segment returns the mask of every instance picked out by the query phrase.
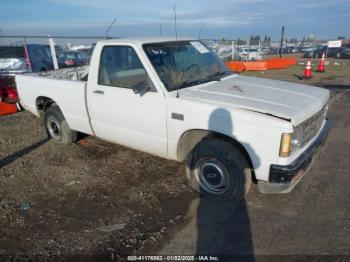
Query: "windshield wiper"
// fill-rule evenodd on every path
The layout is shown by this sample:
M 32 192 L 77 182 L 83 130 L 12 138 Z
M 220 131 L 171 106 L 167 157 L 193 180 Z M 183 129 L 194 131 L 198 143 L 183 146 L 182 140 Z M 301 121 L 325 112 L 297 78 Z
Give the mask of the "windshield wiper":
M 219 78 L 219 82 L 221 80 L 220 76 L 231 75 L 234 73 L 231 71 L 221 71 L 223 72 L 218 72 L 214 74 L 209 76 L 210 77 L 212 77 Z
M 184 81 L 173 90 L 176 90 L 181 89 L 192 86 L 203 83 L 203 81 L 199 80 L 189 81 L 185 80 L 187 81 Z
M 198 80 L 188 81 L 187 80 L 183 82 L 178 86 L 173 90 L 176 90 L 181 89 L 192 86 L 209 82 L 214 81 L 221 81 L 220 75 L 221 76 L 223 76 L 227 74 L 233 74 L 233 72 L 229 71 L 224 71 L 222 72 L 218 72 L 214 74 L 208 76 L 208 78 L 202 80 Z
M 221 81 L 221 77 L 226 75 L 229 74 L 233 74 L 233 72 L 229 71 L 221 71 L 223 72 L 218 72 L 211 75 L 209 75 L 209 76 L 205 81 L 205 82 L 216 81 Z

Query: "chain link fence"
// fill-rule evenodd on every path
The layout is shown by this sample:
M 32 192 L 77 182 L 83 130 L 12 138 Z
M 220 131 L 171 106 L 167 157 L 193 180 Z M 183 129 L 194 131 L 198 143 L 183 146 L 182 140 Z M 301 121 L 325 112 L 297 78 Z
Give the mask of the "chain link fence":
M 5 74 L 9 75 L 18 73 L 31 72 L 38 72 L 61 68 L 79 66 L 89 64 L 93 48 L 96 42 L 106 38 L 102 37 L 38 37 L 32 36 L 28 37 L 24 36 L 0 36 L 0 74 L 4 75 Z
M 67 68 L 75 69 L 80 66 L 88 65 L 90 62 L 91 55 L 96 42 L 107 38 L 103 37 L 53 37 L 31 36 L 0 36 L 0 102 L 12 103 L 18 100 L 15 87 L 15 75 L 19 74 L 35 72 L 44 72 L 56 69 Z
M 223 39 L 219 40 L 206 39 L 202 39 L 203 42 L 222 59 L 225 61 L 253 61 L 260 60 L 264 59 L 267 54 L 273 54 L 271 48 L 265 48 L 259 45 L 252 45 L 246 44 L 246 40 L 243 44 L 240 40 L 227 40 Z
M 4 96 L 8 100 L 11 89 L 15 87 L 14 76 L 17 74 L 35 72 L 43 72 L 65 68 L 72 71 L 77 71 L 79 67 L 84 66 L 89 64 L 96 42 L 107 38 L 103 36 L 99 37 L 92 37 L 56 36 L 52 37 L 34 36 L 2 36 L 0 38 L 0 101 Z M 263 52 L 263 47 L 247 45 L 245 40 L 243 45 L 241 41 L 222 39 L 200 39 L 203 43 L 225 61 L 236 61 L 259 60 L 264 58 L 266 53 Z M 58 73 L 62 70 L 53 72 Z
M 89 64 L 93 49 L 97 41 L 107 38 L 105 37 L 67 37 L 63 36 L 59 37 L 23 36 L 0 36 L 0 75 L 30 72 L 38 72 L 61 68 L 72 67 Z M 262 54 L 257 47 L 251 47 L 240 45 L 231 40 L 201 39 L 205 44 L 225 61 L 240 60 L 258 60 L 262 58 Z
M 81 66 L 88 65 L 96 42 L 100 40 L 106 39 L 106 37 L 80 37 L 62 36 L 58 37 L 28 36 L 0 36 L 0 87 L 14 87 L 14 75 L 23 73 L 34 72 L 42 72 L 64 68 L 74 68 Z M 234 40 L 201 39 L 209 48 L 225 61 L 240 60 L 258 60 L 262 58 L 255 46 L 255 56 L 252 47 L 237 45 Z

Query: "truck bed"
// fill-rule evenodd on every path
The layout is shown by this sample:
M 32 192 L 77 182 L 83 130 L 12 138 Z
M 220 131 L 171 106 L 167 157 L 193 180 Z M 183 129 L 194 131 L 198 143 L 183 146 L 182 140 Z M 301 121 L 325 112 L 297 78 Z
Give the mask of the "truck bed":
M 26 74 L 28 75 L 35 76 L 39 76 L 57 79 L 66 80 L 87 81 L 88 71 L 89 71 L 89 67 L 87 64 L 86 66 L 74 67 L 58 69 L 59 70 L 52 70 L 44 72 L 34 73 Z
M 53 100 L 59 107 L 64 114 L 66 120 L 71 129 L 88 134 L 92 134 L 92 131 L 90 127 L 86 104 L 86 81 L 82 81 L 87 79 L 88 66 L 83 67 L 69 68 L 39 73 L 34 73 L 16 76 L 16 80 L 17 88 L 21 105 L 27 110 L 40 117 L 40 111 L 38 111 L 37 106 L 38 98 L 44 97 Z

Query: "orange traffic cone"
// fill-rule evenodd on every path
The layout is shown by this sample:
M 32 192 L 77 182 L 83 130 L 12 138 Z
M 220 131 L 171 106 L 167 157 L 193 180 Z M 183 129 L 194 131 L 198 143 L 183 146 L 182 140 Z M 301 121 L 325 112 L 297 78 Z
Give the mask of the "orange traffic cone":
M 310 79 L 314 76 L 312 76 L 311 66 L 311 62 L 310 59 L 307 63 L 306 67 L 304 71 L 303 79 Z
M 317 72 L 323 72 L 327 71 L 325 69 L 325 55 L 324 52 L 318 66 Z

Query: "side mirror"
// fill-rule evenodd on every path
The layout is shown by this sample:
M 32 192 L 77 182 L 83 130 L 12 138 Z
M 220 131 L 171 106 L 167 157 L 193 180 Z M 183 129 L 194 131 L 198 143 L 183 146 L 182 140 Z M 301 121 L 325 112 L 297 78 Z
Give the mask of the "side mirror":
M 138 86 L 133 88 L 134 95 L 135 94 L 140 94 L 141 96 L 145 94 L 146 93 L 151 90 L 151 86 L 149 85 L 141 85 L 143 86 Z

